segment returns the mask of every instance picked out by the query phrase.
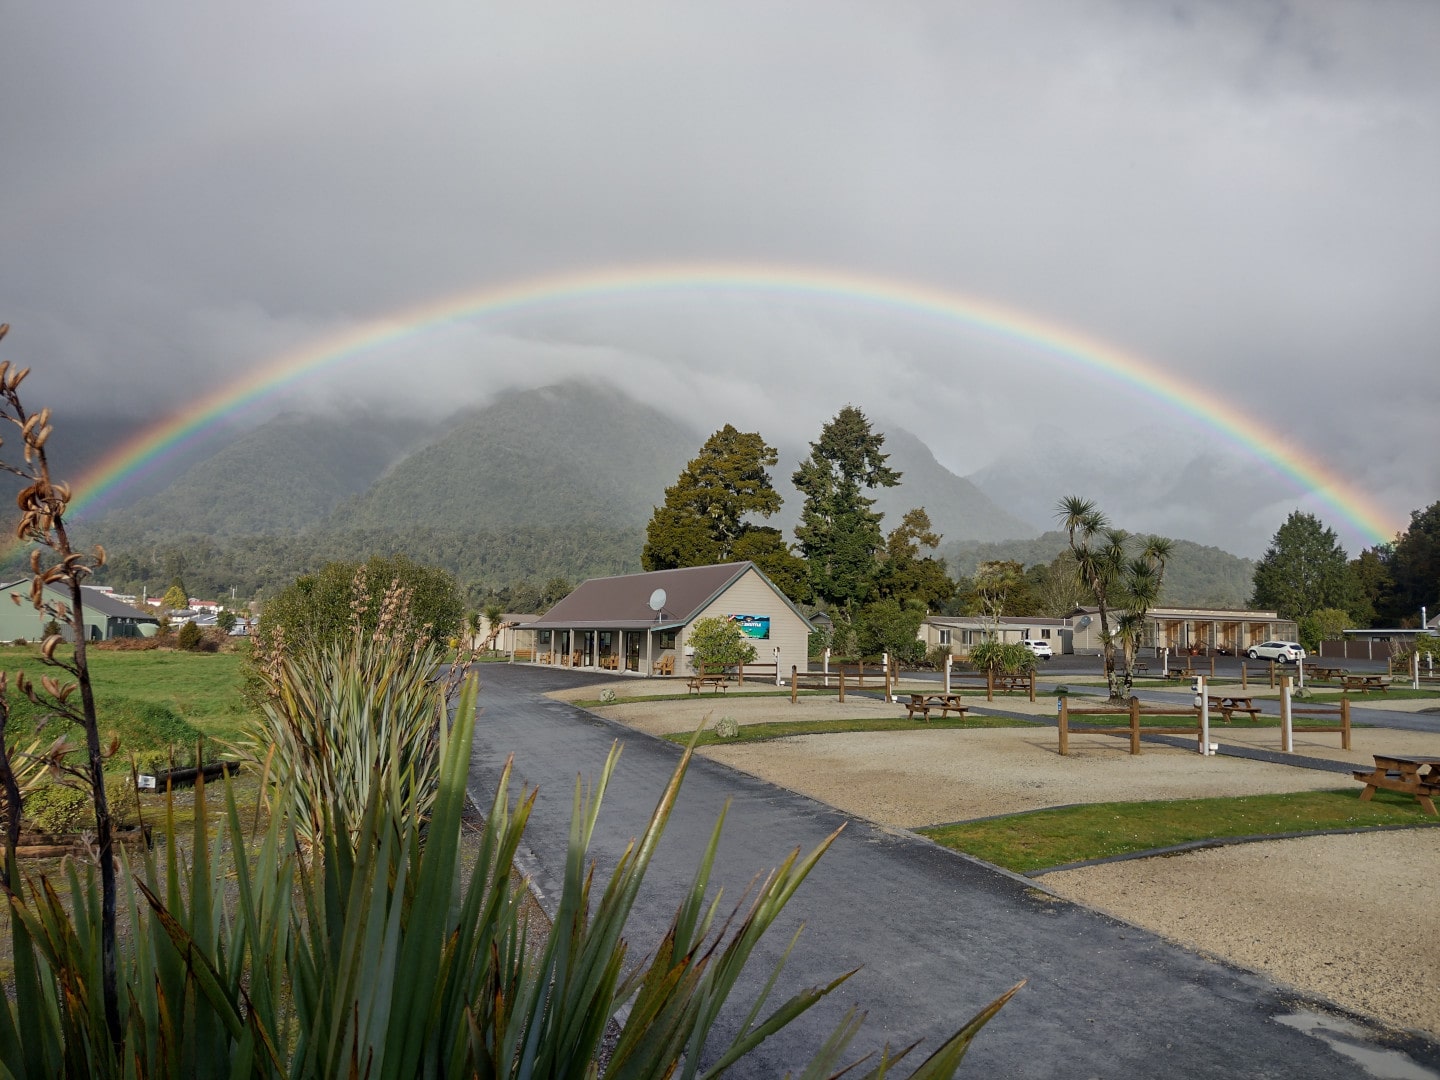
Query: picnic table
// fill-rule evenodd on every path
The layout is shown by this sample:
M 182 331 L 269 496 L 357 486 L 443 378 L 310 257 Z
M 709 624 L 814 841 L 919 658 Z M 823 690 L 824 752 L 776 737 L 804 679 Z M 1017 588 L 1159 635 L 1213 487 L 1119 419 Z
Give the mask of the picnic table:
M 1223 722 L 1229 723 L 1234 713 L 1238 712 L 1247 713 L 1253 718 L 1261 714 L 1261 710 L 1253 704 L 1253 697 L 1241 695 L 1207 695 L 1209 709 L 1221 711 Z
M 1433 798 L 1440 795 L 1440 755 L 1425 757 L 1374 754 L 1374 771 L 1354 770 L 1352 776 L 1367 785 L 1359 797 L 1363 801 L 1369 801 L 1378 788 L 1413 794 L 1428 814 L 1439 816 Z
M 1347 673 L 1340 676 L 1342 690 L 1365 692 L 1372 690 L 1387 692 L 1392 681 L 1390 676 L 1378 674 L 1361 674 Z
M 1309 677 L 1326 681 L 1331 681 L 1347 675 L 1346 669 L 1340 667 L 1316 663 L 1305 663 L 1304 670 Z
M 727 675 L 721 674 L 702 674 L 690 677 L 687 681 L 688 690 L 698 696 L 705 686 L 710 686 L 713 693 L 727 692 L 730 681 Z
M 918 711 L 927 722 L 929 713 L 933 708 L 941 711 L 943 717 L 954 711 L 963 718 L 967 709 L 961 694 L 949 693 L 912 693 L 907 708 L 907 717 L 913 719 Z
M 1029 689 L 1033 675 L 1026 673 L 994 673 L 993 678 L 993 685 L 995 689 L 1015 690 L 1020 689 Z

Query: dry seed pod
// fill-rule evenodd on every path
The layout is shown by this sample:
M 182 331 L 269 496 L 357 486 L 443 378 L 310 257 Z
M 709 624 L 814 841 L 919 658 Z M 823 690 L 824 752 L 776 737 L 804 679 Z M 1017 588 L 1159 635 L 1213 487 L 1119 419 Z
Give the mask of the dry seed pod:
M 8 673 L 3 670 L 0 670 L 0 696 L 3 696 L 7 692 L 8 686 Z
M 41 685 L 47 693 L 54 697 L 58 697 L 60 688 L 58 681 L 50 676 L 42 676 Z
M 12 391 L 16 390 L 24 379 L 30 373 L 30 368 L 27 367 L 15 372 L 10 375 L 7 385 L 8 390 Z
M 53 634 L 46 637 L 42 645 L 42 655 L 47 661 L 52 660 L 55 652 L 58 647 L 64 640 L 62 636 L 58 634 Z
M 38 435 L 34 437 L 33 444 L 35 449 L 38 450 L 42 448 L 52 432 L 54 428 L 47 425 L 40 430 Z
M 48 425 L 51 414 L 51 410 L 48 406 L 43 408 L 39 414 L 40 424 L 43 425 Z
M 69 610 L 67 605 L 63 602 L 58 602 L 55 608 L 55 616 L 57 620 L 63 622 L 68 621 L 69 617 Z
M 39 549 L 33 549 L 31 553 L 30 565 L 32 574 L 38 574 L 40 571 L 40 566 L 41 554 Z
M 22 427 L 22 436 L 28 439 L 31 434 L 41 422 L 38 414 L 29 417 L 24 423 Z
M 8 323 L 0 323 L 0 340 L 8 333 L 10 327 Z
M 67 702 L 68 698 L 78 689 L 78 683 L 71 682 L 61 686 L 58 696 L 58 698 L 62 704 Z

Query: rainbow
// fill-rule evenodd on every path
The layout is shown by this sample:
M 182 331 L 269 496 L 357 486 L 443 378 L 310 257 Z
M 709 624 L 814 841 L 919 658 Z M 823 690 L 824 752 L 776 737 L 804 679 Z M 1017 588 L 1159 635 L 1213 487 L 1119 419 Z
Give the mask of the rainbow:
M 1397 528 L 1390 515 L 1321 460 L 1293 447 L 1267 424 L 1216 395 L 1173 374 L 1161 366 L 1039 316 L 921 283 L 825 269 L 764 264 L 671 262 L 645 265 L 626 265 L 546 275 L 499 285 L 489 285 L 405 309 L 319 339 L 254 367 L 250 373 L 195 402 L 124 443 L 78 481 L 72 516 L 122 488 L 128 478 L 184 449 L 220 418 L 279 392 L 302 379 L 449 323 L 487 319 L 583 301 L 615 299 L 632 295 L 723 292 L 760 293 L 875 307 L 974 329 L 1081 366 L 1137 388 L 1182 415 L 1189 416 L 1288 475 L 1337 512 L 1372 544 L 1392 538 Z

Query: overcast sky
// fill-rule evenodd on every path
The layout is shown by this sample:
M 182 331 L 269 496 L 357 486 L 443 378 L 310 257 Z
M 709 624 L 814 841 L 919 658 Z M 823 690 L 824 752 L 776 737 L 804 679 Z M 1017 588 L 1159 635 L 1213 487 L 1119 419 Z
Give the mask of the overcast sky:
M 1440 495 L 1440 4 L 1429 2 L 1194 3 L 1109 0 L 898 3 L 346 4 L 10 4 L 0 8 L 0 319 L 14 324 L 3 355 L 35 367 L 32 397 L 73 413 L 103 408 L 152 420 L 303 344 L 439 297 L 549 274 L 659 261 L 736 261 L 875 276 L 992 300 L 1121 348 L 1222 397 L 1373 498 L 1396 529 Z M 1109 511 L 1124 522 L 1256 554 L 1294 506 L 1318 512 L 1354 553 L 1367 538 L 1338 513 L 1205 424 L 1084 366 L 963 328 L 865 304 L 758 291 L 563 303 L 416 337 L 293 389 L 284 404 L 377 401 L 440 413 L 510 386 L 606 372 L 639 396 L 678 408 L 700 427 L 729 421 L 795 444 L 847 402 L 917 431 L 950 469 L 1051 485 L 1043 504 L 1108 477 Z M 1162 486 L 1197 459 L 1208 476 L 1234 478 L 1234 500 L 1222 484 Z

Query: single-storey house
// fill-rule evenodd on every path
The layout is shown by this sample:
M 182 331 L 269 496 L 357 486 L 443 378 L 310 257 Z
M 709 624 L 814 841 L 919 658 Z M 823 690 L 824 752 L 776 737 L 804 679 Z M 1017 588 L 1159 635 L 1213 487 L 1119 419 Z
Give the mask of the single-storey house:
M 535 613 L 504 613 L 499 618 L 496 625 L 492 626 L 489 620 L 482 615 L 479 620 L 479 629 L 473 640 L 473 647 L 482 647 L 494 635 L 493 650 L 502 653 L 511 653 L 516 651 L 518 642 L 517 633 L 522 632 L 527 625 L 541 618 Z
M 105 640 L 121 637 L 152 637 L 159 629 L 159 620 L 154 614 L 134 608 L 96 590 L 85 589 L 82 598 L 83 616 L 90 640 Z M 0 640 L 9 641 L 20 639 L 35 641 L 43 638 L 43 630 L 50 617 L 32 607 L 30 596 L 30 578 L 0 585 Z M 69 593 L 48 585 L 45 591 L 48 602 L 70 604 Z M 72 636 L 68 623 L 61 628 L 66 641 Z M 19 603 L 14 603 L 11 597 L 18 597 Z
M 795 605 L 752 562 L 744 562 L 674 569 L 588 580 L 536 620 L 516 629 L 519 637 L 527 636 L 536 662 L 650 675 L 659 673 L 688 674 L 692 671 L 687 637 L 693 624 L 701 618 L 715 617 L 735 620 L 754 645 L 757 664 L 776 663 L 783 674 L 793 665 L 803 668 L 808 664 L 808 638 L 813 627 Z
M 1148 612 L 1146 627 L 1137 644 L 1138 648 L 1159 652 L 1165 649 L 1176 655 L 1199 654 L 1241 655 L 1252 645 L 1272 640 L 1298 641 L 1298 629 L 1294 620 L 1280 618 L 1275 611 L 1155 607 Z M 1097 607 L 1080 607 L 1070 615 L 1072 652 L 1084 654 L 1101 653 L 1100 624 Z M 1112 617 L 1110 629 L 1116 628 Z
M 1028 639 L 1049 641 L 1056 655 L 1070 652 L 1069 627 L 1066 619 L 1031 617 L 1003 617 L 997 618 L 978 616 L 929 616 L 921 623 L 918 637 L 925 642 L 927 652 L 938 647 L 946 647 L 954 656 L 967 656 L 972 647 L 994 636 L 1004 643 L 1015 643 Z

